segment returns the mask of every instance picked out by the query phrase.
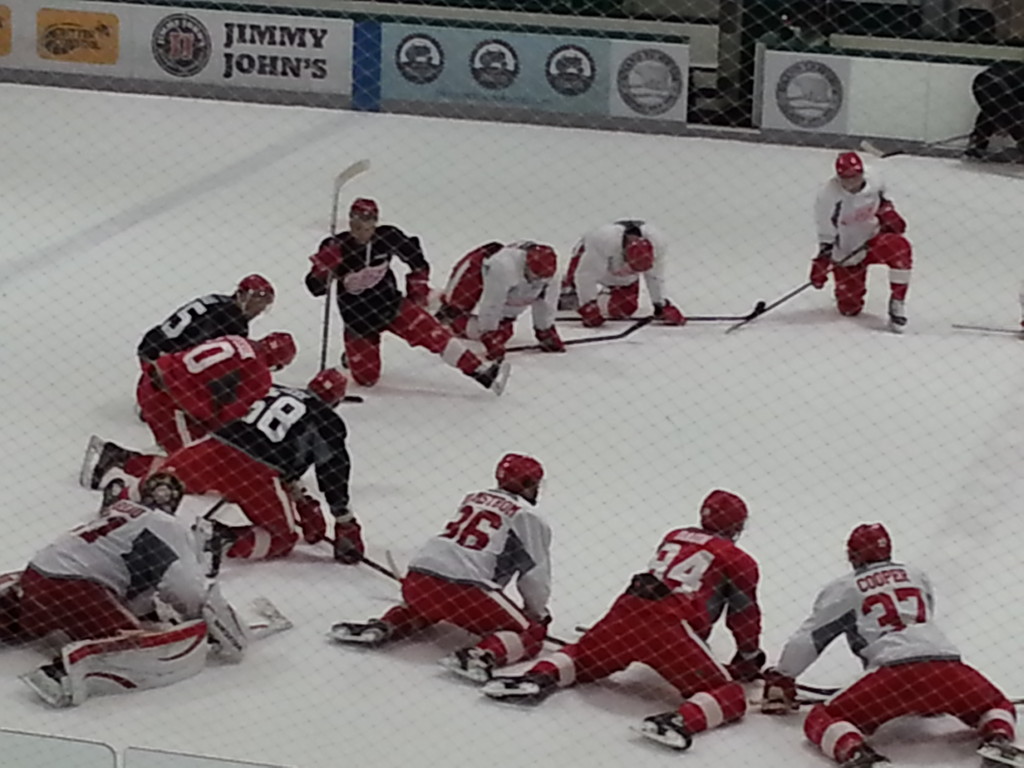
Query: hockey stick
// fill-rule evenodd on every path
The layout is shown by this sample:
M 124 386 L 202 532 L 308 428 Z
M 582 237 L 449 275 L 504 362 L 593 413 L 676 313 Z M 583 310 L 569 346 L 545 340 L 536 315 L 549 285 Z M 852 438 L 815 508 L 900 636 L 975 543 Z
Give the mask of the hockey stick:
M 654 320 L 653 315 L 640 319 L 619 333 L 568 340 L 564 342 L 565 346 L 572 346 L 584 344 L 618 340 L 626 337 L 643 327 L 649 324 Z M 531 344 L 529 345 L 520 345 L 507 348 L 505 352 L 513 352 L 543 349 L 541 344 Z
M 875 156 L 883 159 L 899 155 L 907 154 L 913 151 L 905 148 L 893 150 L 887 152 L 882 150 L 875 144 L 869 140 L 864 140 L 860 142 L 860 149 Z M 969 138 L 970 133 L 954 136 L 941 140 L 932 142 L 928 142 L 922 145 L 920 149 L 927 149 L 934 148 Z
M 334 179 L 329 237 L 335 235 L 337 230 L 338 222 L 340 193 L 343 186 L 356 177 L 370 169 L 370 159 L 363 159 L 353 163 L 338 174 Z M 328 279 L 325 299 L 322 326 L 322 332 L 319 370 L 323 371 L 326 367 L 326 361 L 329 335 L 331 298 L 334 281 L 333 276 Z
M 726 329 L 725 333 L 728 334 L 744 326 L 759 317 L 793 298 L 814 285 L 809 279 L 807 282 L 776 300 L 769 305 L 765 305 L 763 301 L 759 301 L 751 315 Z M 838 262 L 831 265 L 832 269 L 843 265 L 856 255 L 868 247 L 867 241 Z
M 952 324 L 953 329 L 974 331 L 995 334 L 1002 334 L 1020 336 L 1024 333 L 1024 328 L 1006 328 L 958 324 Z
M 720 316 L 710 315 L 698 315 L 694 316 L 686 316 L 686 323 L 697 322 L 732 322 L 744 319 L 750 315 L 724 315 Z M 556 318 L 556 322 L 577 322 L 583 319 L 578 316 L 566 316 Z M 632 322 L 634 318 L 607 318 L 605 322 L 616 323 Z

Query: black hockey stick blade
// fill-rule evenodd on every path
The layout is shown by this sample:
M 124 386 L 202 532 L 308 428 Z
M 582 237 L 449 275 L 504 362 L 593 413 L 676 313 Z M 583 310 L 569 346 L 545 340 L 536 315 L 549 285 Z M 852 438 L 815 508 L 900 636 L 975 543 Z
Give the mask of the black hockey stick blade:
M 686 323 L 697 322 L 732 322 L 744 319 L 748 315 L 695 315 L 686 317 Z M 583 319 L 579 316 L 565 316 L 556 318 L 557 322 L 579 322 Z M 633 318 L 610 318 L 605 321 L 611 323 L 620 323 L 633 322 Z M 683 327 L 681 326 L 665 326 L 668 327 Z
M 341 402 L 352 403 L 363 403 L 365 399 L 361 396 L 355 395 L 346 395 Z
M 987 326 L 960 324 L 952 324 L 953 329 L 973 331 L 992 334 L 999 334 L 1019 336 L 1024 335 L 1024 328 L 1010 328 Z
M 564 342 L 565 346 L 573 346 L 594 343 L 618 340 L 626 337 L 643 327 L 653 322 L 654 318 L 652 315 L 635 321 L 629 327 L 618 333 L 568 340 Z M 539 350 L 543 347 L 539 344 L 530 344 L 513 346 L 506 349 L 507 353 L 532 350 Z

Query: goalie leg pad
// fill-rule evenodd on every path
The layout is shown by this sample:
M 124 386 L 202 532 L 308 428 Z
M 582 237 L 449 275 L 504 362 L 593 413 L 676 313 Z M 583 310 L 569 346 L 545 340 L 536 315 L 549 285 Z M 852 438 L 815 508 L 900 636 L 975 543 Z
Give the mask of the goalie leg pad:
M 240 621 L 235 611 L 223 597 L 218 587 L 215 583 L 209 589 L 205 603 L 202 609 L 202 615 L 207 627 L 210 641 L 217 659 L 230 663 L 240 662 L 251 639 L 248 627 Z

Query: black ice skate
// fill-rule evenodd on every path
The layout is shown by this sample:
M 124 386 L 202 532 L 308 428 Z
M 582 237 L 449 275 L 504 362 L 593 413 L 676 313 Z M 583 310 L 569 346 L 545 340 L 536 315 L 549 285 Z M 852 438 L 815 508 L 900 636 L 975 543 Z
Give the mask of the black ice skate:
M 984 742 L 978 750 L 978 754 L 982 757 L 981 768 L 1004 768 L 1008 766 L 1015 768 L 1024 768 L 1024 751 L 1014 745 L 1009 737 L 1000 735 L 989 738 Z
M 464 648 L 456 651 L 440 660 L 440 665 L 458 675 L 480 684 L 484 684 L 491 680 L 496 664 L 493 654 L 488 651 L 477 648 Z
M 841 763 L 841 768 L 870 768 L 876 765 L 891 762 L 888 758 L 878 753 L 866 744 L 862 744 L 861 746 L 857 747 L 848 759 Z
M 485 684 L 482 690 L 484 694 L 490 698 L 505 701 L 513 701 L 521 703 L 537 703 L 543 700 L 557 689 L 557 681 L 549 675 L 528 673 L 524 675 L 515 677 L 495 677 Z
M 127 460 L 134 455 L 138 454 L 123 448 L 111 442 L 104 441 L 93 434 L 90 439 L 85 453 L 79 479 L 81 486 L 97 491 L 103 484 L 103 478 L 111 469 L 122 468 Z
M 637 732 L 644 737 L 679 751 L 684 751 L 692 745 L 692 736 L 686 729 L 682 716 L 678 712 L 672 711 L 648 717 L 643 720 Z
M 366 623 L 337 623 L 332 626 L 328 636 L 339 643 L 365 645 L 371 647 L 377 647 L 387 642 L 393 633 L 393 627 L 389 624 L 380 620 L 372 620 Z
M 493 363 L 474 372 L 472 376 L 476 381 L 486 388 L 491 390 L 496 396 L 500 396 L 504 392 L 511 370 L 511 364 L 506 360 L 501 360 Z
M 889 306 L 889 330 L 898 334 L 903 332 L 907 323 L 904 300 L 890 299 Z

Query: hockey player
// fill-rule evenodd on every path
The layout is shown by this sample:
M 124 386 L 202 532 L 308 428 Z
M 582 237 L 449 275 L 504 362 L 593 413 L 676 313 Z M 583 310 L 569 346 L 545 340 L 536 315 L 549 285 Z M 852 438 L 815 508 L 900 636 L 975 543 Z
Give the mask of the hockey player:
M 506 344 L 513 334 L 515 321 L 527 306 L 531 307 L 535 336 L 544 352 L 565 352 L 565 347 L 555 326 L 558 291 L 555 275 L 557 268 L 557 255 L 551 247 L 527 241 L 519 241 L 504 245 L 494 242 L 476 248 L 456 263 L 441 300 L 443 304 L 437 314 L 438 319 L 449 326 L 456 336 L 483 341 L 488 359 L 503 359 Z
M 225 336 L 249 336 L 249 323 L 270 307 L 275 297 L 274 288 L 266 278 L 255 273 L 242 279 L 232 295 L 213 294 L 200 297 L 180 307 L 162 323 L 149 330 L 144 336 L 138 347 L 138 356 L 143 367 L 165 354 L 185 351 L 206 341 Z
M 168 453 L 198 439 L 212 430 L 244 415 L 252 404 L 267 392 L 271 383 L 271 372 L 280 370 L 292 362 L 296 354 L 296 345 L 290 334 L 275 331 L 263 339 L 251 342 L 239 336 L 228 336 L 209 340 L 185 351 L 164 355 L 154 362 L 138 389 L 140 411 L 158 445 Z
M 639 275 L 643 274 L 654 309 L 654 318 L 668 325 L 684 325 L 687 318 L 664 296 L 664 273 L 667 246 L 661 232 L 647 222 L 636 220 L 624 220 L 599 227 L 585 234 L 574 248 L 568 271 L 562 283 L 559 310 L 578 310 L 585 326 L 598 327 L 604 323 L 606 317 L 614 319 L 630 317 L 637 311 L 639 299 Z M 603 287 L 608 289 L 607 306 L 604 315 L 598 304 L 599 293 Z
M 623 595 L 619 596 L 607 614 L 576 642 L 536 664 L 520 677 L 497 677 L 484 687 L 484 694 L 497 699 L 541 700 L 558 688 L 600 680 L 639 661 L 655 669 L 686 698 L 677 710 L 649 717 L 641 723 L 641 734 L 681 751 L 690 747 L 693 734 L 742 718 L 746 710 L 746 695 L 738 681 L 758 680 L 766 655 L 760 650 L 761 614 L 757 599 L 759 572 L 755 560 L 735 544 L 745 525 L 748 509 L 741 498 L 725 490 L 715 490 L 702 502 L 700 527 L 680 528 L 665 534 L 646 570 L 635 575 Z M 723 610 L 727 610 L 726 625 L 734 636 L 737 652 L 728 666 L 722 667 L 704 643 Z
M 253 403 L 248 415 L 177 451 L 165 459 L 137 454 L 106 442 L 92 474 L 92 487 L 100 487 L 131 462 L 180 478 L 189 493 L 219 492 L 225 501 L 236 504 L 251 522 L 249 526 L 234 528 L 214 524 L 211 545 L 215 562 L 226 546 L 227 557 L 249 559 L 277 558 L 289 554 L 299 540 L 299 527 L 306 542 L 314 545 L 326 538 L 326 522 L 318 502 L 306 492 L 299 481 L 311 466 L 315 467 L 317 482 L 335 519 L 334 550 L 336 560 L 349 564 L 359 563 L 364 552 L 360 525 L 349 508 L 350 461 L 346 446 L 347 430 L 343 419 L 333 410 L 344 397 L 348 382 L 338 369 L 326 369 L 312 378 L 306 390 L 273 385 L 265 397 Z
M 440 661 L 446 668 L 479 683 L 489 679 L 494 668 L 535 656 L 540 651 L 550 617 L 547 606 L 550 593 L 550 527 L 534 510 L 544 469 L 535 458 L 518 454 L 506 454 L 496 467 L 497 489 L 469 493 L 460 503 L 458 513 L 439 535 L 429 540 L 413 557 L 402 583 L 403 604 L 390 609 L 384 616 L 364 624 L 340 623 L 333 625 L 331 634 L 338 642 L 376 646 L 415 634 L 436 623 L 447 622 L 484 637 L 477 645 L 459 650 Z M 520 609 L 501 589 L 518 573 L 517 588 L 526 606 Z
M 891 540 L 883 524 L 858 524 L 847 540 L 847 557 L 854 571 L 829 583 L 816 598 L 811 614 L 787 642 L 776 666 L 765 672 L 763 713 L 782 715 L 797 709 L 795 679 L 841 634 L 868 669 L 862 678 L 825 702 L 813 706 L 804 723 L 805 736 L 844 768 L 863 768 L 888 761 L 866 744 L 865 737 L 890 720 L 905 715 L 951 714 L 978 731 L 983 743 L 993 749 L 1010 748 L 1015 732 L 1015 709 L 1003 693 L 977 671 L 961 662 L 959 652 L 934 623 L 934 599 L 929 578 L 917 568 L 893 561 Z
M 173 517 L 184 491 L 180 481 L 165 474 L 155 474 L 142 483 L 140 503 L 120 499 L 105 509 L 102 517 L 65 534 L 33 557 L 20 578 L 17 626 L 17 639 L 40 639 L 59 636 L 64 644 L 55 660 L 21 677 L 48 705 L 63 707 L 80 704 L 91 694 L 129 691 L 169 685 L 197 674 L 205 666 L 208 639 L 214 644 L 216 654 L 226 661 L 240 661 L 248 641 L 248 634 L 216 587 L 207 588 L 192 531 Z M 179 624 L 152 624 L 147 618 L 156 614 L 157 600 L 175 610 Z
M 817 254 L 813 260 L 809 279 L 813 287 L 820 290 L 825 286 L 830 269 L 833 273 L 837 309 L 843 316 L 857 316 L 863 310 L 866 292 L 867 266 L 874 264 L 886 264 L 889 268 L 890 293 L 889 310 L 889 329 L 895 332 L 902 332 L 907 322 L 905 304 L 912 269 L 912 247 L 904 234 L 907 224 L 887 197 L 884 182 L 874 173 L 866 173 L 860 156 L 854 152 L 840 153 L 835 162 L 835 176 L 827 182 L 818 195 L 815 208 L 819 247 Z
M 375 201 L 359 197 L 351 204 L 349 215 L 349 230 L 326 238 L 311 259 L 312 266 L 304 281 L 312 296 L 324 296 L 332 279 L 337 279 L 337 304 L 344 323 L 345 362 L 355 383 L 371 387 L 380 379 L 380 334 L 385 331 L 396 334 L 412 346 L 424 347 L 498 395 L 503 391 L 510 369 L 508 362 L 485 363 L 424 309 L 429 296 L 429 266 L 423 254 L 418 238 L 409 236 L 394 225 L 378 225 L 379 209 Z M 399 290 L 389 262 L 394 255 L 410 267 L 406 280 L 406 297 Z
M 979 107 L 978 113 L 965 155 L 969 159 L 983 159 L 987 156 L 990 140 L 998 133 L 1008 133 L 1016 143 L 1018 157 L 1024 160 L 1024 62 L 1003 60 L 995 62 L 976 75 L 972 83 L 972 93 Z

